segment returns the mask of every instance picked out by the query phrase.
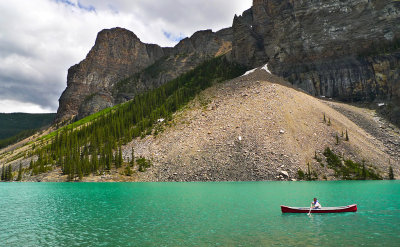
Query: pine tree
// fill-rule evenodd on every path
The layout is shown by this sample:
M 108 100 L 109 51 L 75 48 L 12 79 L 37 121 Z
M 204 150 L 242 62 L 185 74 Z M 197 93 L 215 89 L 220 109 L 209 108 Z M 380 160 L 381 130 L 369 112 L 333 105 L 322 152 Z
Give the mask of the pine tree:
M 311 173 L 310 164 L 308 161 L 307 165 L 308 169 L 307 175 L 306 173 L 307 180 L 309 180 L 310 182 L 311 178 Z
M 78 174 L 79 180 L 82 180 L 83 176 L 83 173 L 81 167 L 79 167 L 78 170 Z
M 125 175 L 127 176 L 131 176 L 132 175 L 132 171 L 129 165 L 130 164 L 128 164 L 125 169 Z
M 21 181 L 22 179 L 22 165 L 20 162 L 19 167 L 18 175 L 17 180 L 17 181 Z
M 134 149 L 132 146 L 131 157 L 132 155 L 131 162 L 131 163 L 132 168 L 135 164 L 135 158 Z
M 345 140 L 348 141 L 349 141 L 349 138 L 347 128 L 346 131 L 346 136 Z
M 367 176 L 366 169 L 364 162 L 363 161 L 362 170 L 361 180 L 366 180 Z
M 117 160 L 118 158 L 117 164 L 118 162 L 118 168 L 122 167 L 123 162 L 122 151 L 121 146 L 120 146 L 118 151 L 118 155 Z
M 390 166 L 389 169 L 389 180 L 394 180 L 394 175 L 392 166 Z
M 91 158 L 92 173 L 95 174 L 99 169 L 98 160 L 97 153 L 93 152 Z
M 336 134 L 336 145 L 340 144 L 339 143 L 339 137 L 337 133 Z
M 331 126 L 331 122 L 330 117 L 328 121 L 328 126 Z
M 7 177 L 7 181 L 12 181 L 13 180 L 12 167 L 11 165 L 8 166 Z
M 7 180 L 6 179 L 5 165 L 4 164 L 2 168 L 1 179 L 3 181 Z
M 326 123 L 326 117 L 324 112 L 323 119 L 324 123 Z

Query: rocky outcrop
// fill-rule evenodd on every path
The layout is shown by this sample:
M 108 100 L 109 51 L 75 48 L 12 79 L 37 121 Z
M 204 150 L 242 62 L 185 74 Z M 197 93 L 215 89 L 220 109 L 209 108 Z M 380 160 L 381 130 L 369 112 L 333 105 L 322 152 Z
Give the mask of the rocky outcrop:
M 239 17 L 235 17 L 233 25 L 234 35 L 232 56 L 234 60 L 252 67 L 255 67 L 268 62 L 272 71 L 314 95 L 324 95 L 328 97 L 334 97 L 344 100 L 391 100 L 395 98 L 400 98 L 399 88 L 399 62 L 400 34 L 400 2 L 388 0 L 371 1 L 367 0 L 352 0 L 348 1 L 332 0 L 313 1 L 309 0 L 300 1 L 286 0 L 254 0 L 252 8 Z
M 194 68 L 202 62 L 211 57 L 219 56 L 230 52 L 232 48 L 231 43 L 232 37 L 233 39 L 232 29 L 224 29 L 215 33 L 210 30 L 200 31 L 193 34 L 190 38 L 186 38 L 180 41 L 176 46 L 165 51 L 166 55 L 150 66 L 139 73 L 117 83 L 113 90 L 113 95 L 116 103 L 120 103 L 131 99 L 137 94 L 159 86 Z
M 232 29 L 224 29 L 215 33 L 210 30 L 200 31 L 183 40 L 173 48 L 163 48 L 153 44 L 145 44 L 132 32 L 122 28 L 114 28 L 99 32 L 95 44 L 85 59 L 78 64 L 71 67 L 68 72 L 67 87 L 60 98 L 56 122 L 67 120 L 73 117 L 81 118 L 113 105 L 133 98 L 136 94 L 158 86 L 195 67 L 207 58 L 224 54 L 231 51 Z
M 232 27 L 215 33 L 210 30 L 196 32 L 189 38 L 182 39 L 174 48 L 162 48 L 156 45 L 143 44 L 131 31 L 120 28 L 100 31 L 95 44 L 85 60 L 69 69 L 67 87 L 60 99 L 57 122 L 74 116 L 83 117 L 107 106 L 126 101 L 133 98 L 136 94 L 158 86 L 193 68 L 209 57 L 225 54 L 234 61 L 254 68 L 268 62 L 270 70 L 313 95 L 321 95 L 348 101 L 370 101 L 379 100 L 393 102 L 400 102 L 399 76 L 400 52 L 400 2 L 392 0 L 322 0 L 318 1 L 310 0 L 254 0 L 252 7 L 240 16 L 235 16 Z
M 130 75 L 139 71 L 148 66 L 164 55 L 162 48 L 156 45 L 149 45 L 142 43 L 138 37 L 132 32 L 122 28 L 114 28 L 107 30 L 102 30 L 98 35 L 95 44 L 85 59 L 78 64 L 73 66 L 68 70 L 67 87 L 60 98 L 60 105 L 57 114 L 56 121 L 60 121 L 65 120 L 77 115 L 82 103 L 91 104 L 96 104 L 90 100 L 98 100 L 104 92 L 109 92 L 116 82 Z M 100 109 L 109 104 L 100 103 L 101 107 L 92 109 Z M 107 98 L 107 101 L 111 102 L 113 101 Z M 95 97 L 96 93 L 100 95 Z M 92 110 L 87 113 L 93 113 Z

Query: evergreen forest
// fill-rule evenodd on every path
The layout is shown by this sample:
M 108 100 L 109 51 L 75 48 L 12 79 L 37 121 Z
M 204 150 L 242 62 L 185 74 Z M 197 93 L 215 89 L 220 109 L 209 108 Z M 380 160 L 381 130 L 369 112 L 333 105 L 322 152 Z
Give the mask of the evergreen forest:
M 37 160 L 30 162 L 29 171 L 34 175 L 46 172 L 60 166 L 64 175 L 68 175 L 69 180 L 80 179 L 91 174 L 103 174 L 115 168 L 120 168 L 125 164 L 122 155 L 121 146 L 130 142 L 133 138 L 142 137 L 154 133 L 154 127 L 159 119 L 165 119 L 165 123 L 172 120 L 173 114 L 184 106 L 200 92 L 216 83 L 231 79 L 240 76 L 245 72 L 246 68 L 230 62 L 224 57 L 217 57 L 204 62 L 196 68 L 153 90 L 138 95 L 132 100 L 97 113 L 95 118 L 92 116 L 61 128 L 48 136 L 41 139 L 41 144 L 33 147 L 29 155 L 36 156 Z M 132 158 L 125 170 L 127 175 L 133 174 L 130 168 L 137 165 L 139 172 L 145 171 L 151 165 L 151 161 L 147 160 L 142 157 L 135 158 L 132 149 Z

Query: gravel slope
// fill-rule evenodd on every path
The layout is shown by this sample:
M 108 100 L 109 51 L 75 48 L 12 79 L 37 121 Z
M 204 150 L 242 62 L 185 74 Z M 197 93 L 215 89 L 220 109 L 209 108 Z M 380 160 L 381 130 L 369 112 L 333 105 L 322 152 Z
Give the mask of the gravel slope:
M 143 173 L 138 172 L 130 177 L 123 176 L 123 168 L 118 172 L 114 170 L 109 174 L 84 178 L 83 181 L 242 181 L 277 180 L 295 180 L 299 169 L 306 170 L 309 162 L 312 170 L 316 171 L 321 179 L 325 176 L 329 179 L 334 179 L 333 171 L 322 167 L 314 158 L 315 152 L 321 158 L 323 150 L 327 147 L 344 156 L 359 162 L 365 160 L 367 165 L 376 168 L 383 176 L 387 176 L 389 162 L 393 166 L 395 175 L 399 179 L 400 169 L 399 154 L 400 130 L 381 119 L 372 111 L 344 104 L 318 99 L 292 87 L 282 80 L 261 69 L 257 69 L 253 73 L 213 86 L 203 92 L 185 108 L 176 113 L 172 122 L 162 124 L 164 130 L 159 134 L 136 139 L 123 148 L 124 161 L 131 160 L 131 149 L 134 148 L 136 157 L 143 156 L 152 160 L 153 166 Z M 25 177 L 24 180 L 35 181 L 65 181 L 67 176 L 62 176 L 58 169 L 52 172 L 34 177 Z M 350 140 L 346 141 L 340 136 L 347 128 Z M 336 134 L 340 137 L 339 145 L 336 144 Z M 327 122 L 322 121 L 325 113 Z M 16 160 L 14 165 L 18 165 L 20 160 Z M 23 164 L 29 164 L 28 159 Z M 327 123 L 330 119 L 331 125 Z
M 258 69 L 253 73 L 213 87 L 205 91 L 185 109 L 176 115 L 174 123 L 161 134 L 134 141 L 124 149 L 128 157 L 132 146 L 137 154 L 153 159 L 154 166 L 146 173 L 138 174 L 138 181 L 219 181 L 288 180 L 295 179 L 298 169 L 305 170 L 309 161 L 313 170 L 332 179 L 333 171 L 323 169 L 313 158 L 316 151 L 319 157 L 325 148 L 329 147 L 344 156 L 360 162 L 364 160 L 375 167 L 386 176 L 390 159 L 397 175 L 399 174 L 399 160 L 392 156 L 385 144 L 388 140 L 380 138 L 363 129 L 362 120 L 353 122 L 342 113 L 342 109 L 336 110 L 331 107 L 333 103 L 319 100 L 287 85 L 280 79 L 271 75 L 264 70 Z M 340 143 L 336 146 L 336 135 L 348 129 L 350 141 L 346 142 L 344 138 L 340 138 Z M 323 122 L 323 113 L 332 122 L 330 126 Z

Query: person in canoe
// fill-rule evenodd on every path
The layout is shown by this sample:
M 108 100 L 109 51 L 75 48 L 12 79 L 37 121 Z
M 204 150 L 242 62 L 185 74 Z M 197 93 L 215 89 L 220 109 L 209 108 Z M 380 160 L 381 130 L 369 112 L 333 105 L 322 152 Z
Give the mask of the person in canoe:
M 321 209 L 322 206 L 321 205 L 317 199 L 318 198 L 314 198 L 312 203 L 311 204 L 311 208 L 316 209 Z

